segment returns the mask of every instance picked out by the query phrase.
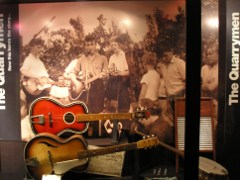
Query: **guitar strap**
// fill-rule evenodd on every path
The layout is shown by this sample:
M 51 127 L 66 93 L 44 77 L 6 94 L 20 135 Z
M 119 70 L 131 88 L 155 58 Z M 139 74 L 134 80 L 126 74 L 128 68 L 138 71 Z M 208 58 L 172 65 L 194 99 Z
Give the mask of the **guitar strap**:
M 95 65 L 96 55 L 95 55 L 92 57 L 91 58 L 88 54 L 86 64 L 86 69 L 85 84 L 87 86 L 89 86 L 88 79 L 92 78 L 91 77 L 96 75 L 95 71 L 94 67 L 95 69 Z M 87 95 L 86 102 L 88 105 L 89 97 L 89 90 L 87 90 Z M 89 89 L 88 87 L 87 89 Z

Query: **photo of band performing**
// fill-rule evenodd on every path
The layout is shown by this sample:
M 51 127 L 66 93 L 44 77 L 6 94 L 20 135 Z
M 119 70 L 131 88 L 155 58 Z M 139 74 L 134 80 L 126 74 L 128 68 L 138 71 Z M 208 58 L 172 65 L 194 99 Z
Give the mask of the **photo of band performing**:
M 172 154 L 171 161 L 175 169 L 175 153 L 183 158 L 183 153 L 179 149 L 179 138 L 181 122 L 185 123 L 182 116 L 178 118 L 179 107 L 176 103 L 178 99 L 184 100 L 186 92 L 186 18 L 185 1 L 175 0 L 171 1 L 110 1 L 103 1 L 19 4 L 20 65 L 21 139 L 26 142 L 25 154 L 27 170 L 31 176 L 40 180 L 44 174 L 56 174 L 61 175 L 78 166 L 78 171 L 86 170 L 87 158 L 98 155 L 135 149 L 142 149 L 154 146 L 160 145 Z M 209 152 L 215 154 L 215 130 L 217 126 L 218 92 L 218 35 L 207 28 L 203 30 L 202 37 L 203 44 L 202 53 L 203 58 L 201 72 L 201 94 L 203 102 L 210 100 L 210 109 L 207 120 L 207 130 L 211 131 L 209 136 L 202 141 L 211 141 Z M 116 135 L 117 141 L 137 135 L 137 142 L 109 146 L 105 149 L 89 150 L 87 139 L 104 138 L 111 138 Z M 204 164 L 217 163 L 201 157 L 200 162 L 202 179 L 209 175 Z M 68 166 L 62 162 L 81 158 Z M 216 175 L 227 176 L 227 170 L 223 173 L 214 171 Z M 46 167 L 37 166 L 45 161 L 49 161 Z M 146 139 L 142 139 L 142 136 L 155 135 Z M 208 16 L 210 11 L 205 11 L 203 15 Z M 78 153 L 79 149 L 86 151 L 86 153 Z M 60 147 L 56 153 L 53 147 Z M 52 158 L 54 154 L 58 155 L 57 159 Z M 213 5 L 206 3 L 206 7 Z M 116 129 L 118 135 L 114 134 Z M 205 110 L 208 105 L 204 105 Z
M 96 1 L 96 8 L 88 9 L 88 17 L 91 13 L 91 18 L 87 18 L 84 10 L 88 3 L 63 3 L 53 4 L 45 10 L 44 4 L 20 5 L 20 35 L 22 34 L 23 43 L 21 54 L 21 64 L 20 71 L 22 76 L 21 83 L 21 117 L 25 119 L 33 101 L 41 97 L 47 97 L 55 99 L 64 104 L 68 104 L 78 100 L 86 103 L 89 113 L 97 113 L 133 112 L 138 107 L 152 108 L 156 112 L 152 112 L 153 122 L 161 115 L 165 122 L 164 126 L 168 127 L 170 131 L 165 136 L 172 136 L 173 119 L 172 108 L 169 102 L 173 102 L 175 97 L 183 97 L 185 88 L 185 33 L 184 28 L 185 24 L 184 1 L 170 3 L 147 2 L 149 8 L 143 11 L 146 2 L 141 2 L 135 11 L 129 12 L 127 6 L 132 6 L 134 2 L 121 3 L 108 2 L 100 5 L 107 9 L 98 14 L 96 10 L 99 5 Z M 43 27 L 37 23 L 40 28 L 33 32 L 25 29 L 25 26 L 31 24 L 29 18 L 23 9 L 28 7 L 34 12 L 38 9 L 42 11 L 54 8 L 48 16 L 48 21 Z M 89 127 L 93 131 L 88 135 L 97 136 L 99 123 L 93 122 Z M 66 22 L 62 22 L 62 15 L 58 17 L 62 8 L 69 8 L 69 14 L 64 14 Z M 121 122 L 119 128 L 131 128 L 132 125 L 126 122 Z M 35 18 L 43 18 L 43 13 L 38 13 Z M 150 119 L 144 126 L 150 129 Z M 72 9 L 75 5 L 80 6 L 76 12 Z M 169 8 L 168 14 L 160 7 Z M 109 121 L 105 126 L 112 126 Z M 92 20 L 96 24 L 89 24 Z M 54 28 L 55 22 L 59 26 Z M 23 13 L 21 16 L 21 5 Z M 115 9 L 119 10 L 115 14 Z M 166 67 L 170 65 L 170 70 Z M 58 24 L 62 23 L 62 27 Z

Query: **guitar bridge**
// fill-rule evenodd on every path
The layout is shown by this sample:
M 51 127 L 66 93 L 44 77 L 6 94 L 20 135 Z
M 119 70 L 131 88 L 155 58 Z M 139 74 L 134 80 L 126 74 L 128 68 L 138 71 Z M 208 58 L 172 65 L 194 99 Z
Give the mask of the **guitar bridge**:
M 37 122 L 36 122 L 32 120 L 32 124 L 37 124 L 44 125 L 44 115 L 35 115 L 37 116 L 33 116 L 29 117 L 32 119 L 37 118 L 40 120 Z

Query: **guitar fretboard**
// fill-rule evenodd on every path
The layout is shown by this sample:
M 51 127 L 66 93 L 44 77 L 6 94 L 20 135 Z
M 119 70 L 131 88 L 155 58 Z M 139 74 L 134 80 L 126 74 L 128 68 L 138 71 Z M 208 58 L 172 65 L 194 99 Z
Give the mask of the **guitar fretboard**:
M 77 119 L 79 122 L 86 121 L 91 121 L 104 120 L 108 120 L 108 119 L 112 120 L 116 120 L 131 119 L 133 118 L 133 114 L 131 113 L 116 113 L 112 114 L 79 114 L 77 115 Z

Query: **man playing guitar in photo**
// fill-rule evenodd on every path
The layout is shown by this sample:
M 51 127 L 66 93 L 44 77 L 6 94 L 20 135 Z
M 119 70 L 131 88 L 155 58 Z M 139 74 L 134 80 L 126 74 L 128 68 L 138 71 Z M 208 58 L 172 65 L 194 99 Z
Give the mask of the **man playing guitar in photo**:
M 30 53 L 29 54 L 25 59 L 21 68 L 20 67 L 20 71 L 23 77 L 22 82 L 22 89 L 23 93 L 21 91 L 21 94 L 25 94 L 26 98 L 27 105 L 29 106 L 32 101 L 39 97 L 48 95 L 49 91 L 48 92 L 51 83 L 52 81 L 49 77 L 49 75 L 45 66 L 40 57 L 39 57 L 42 50 L 44 44 L 43 40 L 39 39 L 33 39 L 29 44 L 30 49 Z
M 91 35 L 88 35 L 85 37 L 84 52 L 85 55 L 80 56 L 76 65 L 73 72 L 69 74 L 69 78 L 71 79 L 72 83 L 75 87 L 73 90 L 76 95 L 73 100 L 80 100 L 86 103 L 90 113 L 99 113 L 103 112 L 104 107 L 105 87 L 103 78 L 108 69 L 108 62 L 106 57 L 98 53 L 96 47 L 97 45 L 95 37 Z M 93 133 L 98 131 L 98 123 L 90 123 L 90 129 L 93 129 Z M 95 135 L 90 133 L 89 136 Z M 78 76 L 81 75 L 81 78 Z
M 108 62 L 106 57 L 102 55 L 101 55 L 97 52 L 96 45 L 97 45 L 95 37 L 91 35 L 89 35 L 85 37 L 84 53 L 85 51 L 86 58 L 79 58 L 73 73 L 72 73 L 71 77 L 72 83 L 76 86 L 75 90 L 77 94 L 81 94 L 83 92 L 81 91 L 87 90 L 87 92 L 82 96 L 80 95 L 78 99 L 78 100 L 82 100 L 85 101 L 91 113 L 99 113 L 103 111 L 104 105 L 104 101 L 105 89 L 103 79 L 104 75 L 107 71 L 108 67 Z M 78 78 L 79 74 L 81 74 L 82 75 L 80 79 Z M 87 96 L 85 98 L 84 95 L 85 95 Z

